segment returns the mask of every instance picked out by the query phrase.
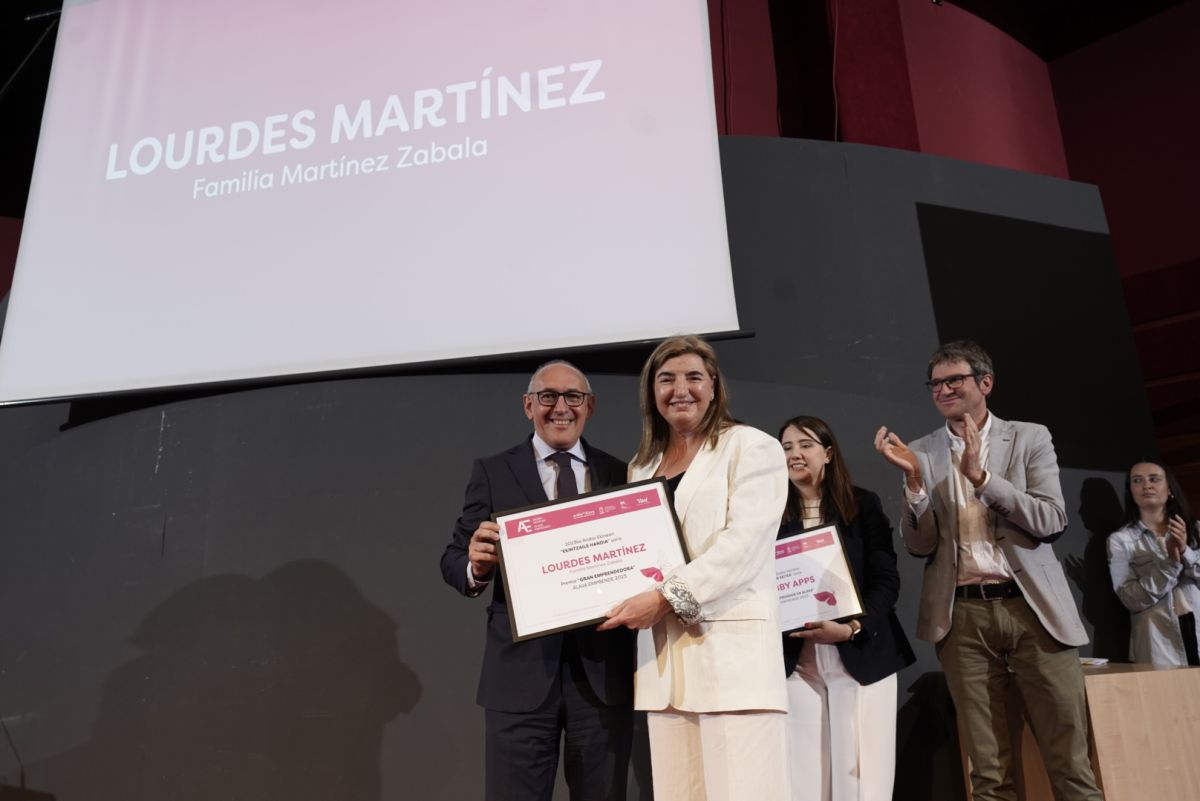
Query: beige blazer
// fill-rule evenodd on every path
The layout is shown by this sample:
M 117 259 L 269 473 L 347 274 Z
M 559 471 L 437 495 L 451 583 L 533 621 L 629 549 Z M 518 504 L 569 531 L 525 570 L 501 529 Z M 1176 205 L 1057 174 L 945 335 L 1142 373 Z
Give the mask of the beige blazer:
M 1061 565 L 1050 543 L 1067 527 L 1067 517 L 1059 477 L 1059 467 L 1049 431 L 1039 424 L 1005 421 L 993 416 L 987 468 L 991 478 L 978 498 L 988 509 L 989 530 L 1014 571 L 1017 585 L 1049 634 L 1061 643 L 1074 647 L 1089 641 Z M 937 643 L 949 633 L 958 570 L 957 511 L 950 485 L 953 469 L 949 436 L 944 426 L 909 445 L 918 458 L 930 502 L 924 514 L 916 516 L 902 499 L 901 536 L 910 553 L 926 558 L 916 634 L 922 639 Z
M 786 501 L 787 485 L 786 461 L 780 445 L 774 438 L 749 426 L 737 425 L 722 433 L 715 447 L 704 446 L 691 463 L 675 494 L 674 507 L 681 524 L 691 561 L 671 574 L 684 582 L 701 606 L 702 620 L 686 628 L 670 613 L 652 629 L 639 631 L 635 680 L 635 708 L 661 711 L 669 706 L 682 711 L 702 713 L 743 710 L 787 710 L 774 567 L 774 542 Z M 653 477 L 660 460 L 630 471 L 631 482 Z

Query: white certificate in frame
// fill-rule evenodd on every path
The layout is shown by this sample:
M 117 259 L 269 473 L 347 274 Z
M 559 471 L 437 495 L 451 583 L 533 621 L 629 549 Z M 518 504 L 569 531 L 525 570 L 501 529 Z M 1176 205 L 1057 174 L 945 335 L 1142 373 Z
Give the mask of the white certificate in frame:
M 626 598 L 656 586 L 689 559 L 665 480 L 658 478 L 614 488 L 606 488 L 569 499 L 507 511 L 492 518 L 500 527 L 499 560 L 505 585 L 514 642 L 604 621 L 607 612 Z
M 827 524 L 804 530 L 778 539 L 775 544 L 775 559 L 777 586 L 780 603 L 780 628 L 785 632 L 800 629 L 807 623 L 828 620 L 843 622 L 863 615 L 864 611 L 859 590 L 845 553 L 841 532 L 836 524 Z

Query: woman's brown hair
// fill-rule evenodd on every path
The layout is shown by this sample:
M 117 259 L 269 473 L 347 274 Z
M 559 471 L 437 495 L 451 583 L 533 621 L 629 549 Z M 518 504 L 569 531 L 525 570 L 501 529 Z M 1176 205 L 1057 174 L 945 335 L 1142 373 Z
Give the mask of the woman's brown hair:
M 812 434 L 820 444 L 830 450 L 830 461 L 824 472 L 820 510 L 822 522 L 830 522 L 837 519 L 850 524 L 857 515 L 857 504 L 854 497 L 852 480 L 839 446 L 830 426 L 822 419 L 812 416 L 797 416 L 786 421 L 779 430 L 778 438 L 782 440 L 785 431 L 790 427 Z M 788 522 L 801 519 L 801 497 L 795 485 L 789 480 L 787 503 L 785 507 L 783 522 Z
M 647 465 L 665 451 L 670 434 L 669 424 L 657 411 L 654 378 L 664 363 L 675 357 L 694 354 L 700 358 L 714 383 L 714 397 L 699 425 L 699 429 L 710 445 L 715 445 L 722 431 L 737 423 L 729 413 L 728 396 L 715 351 L 706 341 L 694 335 L 669 337 L 658 345 L 648 358 L 641 372 L 639 383 L 640 406 L 642 417 L 642 435 L 638 450 L 631 463 L 636 467 Z

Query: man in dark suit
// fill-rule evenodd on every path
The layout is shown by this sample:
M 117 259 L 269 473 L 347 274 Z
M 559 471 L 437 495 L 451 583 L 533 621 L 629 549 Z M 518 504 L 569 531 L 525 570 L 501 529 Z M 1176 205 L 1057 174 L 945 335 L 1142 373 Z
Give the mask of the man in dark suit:
M 553 793 L 561 738 L 565 737 L 564 771 L 572 801 L 624 800 L 632 738 L 633 633 L 625 629 L 600 633 L 589 627 L 515 643 L 512 639 L 506 595 L 497 565 L 498 528 L 490 519 L 491 514 L 626 482 L 626 464 L 581 440 L 583 427 L 594 411 L 595 399 L 585 375 L 565 361 L 551 361 L 535 371 L 523 400 L 525 415 L 533 422 L 534 434 L 509 450 L 474 461 L 462 512 L 440 562 L 445 581 L 465 596 L 478 597 L 490 583 L 494 590 L 488 609 L 487 638 L 476 702 L 486 709 L 485 799 L 492 801 L 503 799 L 549 801 Z

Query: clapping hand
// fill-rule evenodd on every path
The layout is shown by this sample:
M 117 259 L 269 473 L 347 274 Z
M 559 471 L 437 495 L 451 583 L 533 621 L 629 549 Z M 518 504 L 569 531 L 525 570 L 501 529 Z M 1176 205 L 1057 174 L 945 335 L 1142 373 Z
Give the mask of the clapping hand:
M 915 454 L 895 433 L 891 432 L 885 427 L 881 427 L 877 432 L 874 439 L 875 448 L 888 462 L 901 469 L 904 473 L 909 486 L 914 492 L 918 491 L 923 487 L 918 460 Z
M 1168 522 L 1168 526 L 1165 539 L 1165 544 L 1168 556 L 1177 562 L 1182 562 L 1184 553 L 1187 548 L 1187 530 L 1183 519 L 1178 515 L 1173 515 Z
M 963 430 L 964 450 L 960 458 L 959 467 L 960 472 L 977 488 L 984 480 L 984 472 L 980 463 L 980 457 L 982 446 L 982 442 L 978 426 L 972 417 L 968 414 L 963 416 Z

